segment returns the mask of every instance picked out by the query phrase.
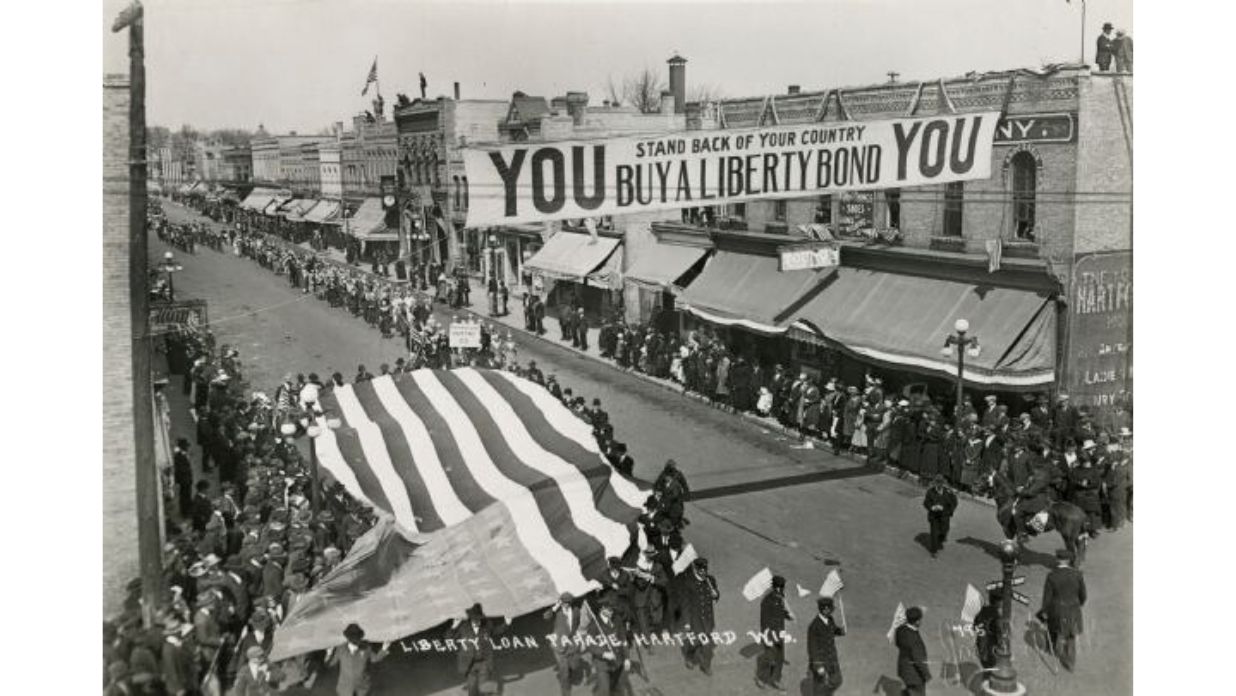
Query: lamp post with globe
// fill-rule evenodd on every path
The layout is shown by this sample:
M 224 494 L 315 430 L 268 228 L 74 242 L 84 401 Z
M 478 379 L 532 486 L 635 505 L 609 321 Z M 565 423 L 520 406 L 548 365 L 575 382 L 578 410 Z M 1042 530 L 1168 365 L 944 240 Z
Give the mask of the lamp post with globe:
M 981 354 L 981 347 L 977 336 L 967 335 L 970 329 L 969 322 L 965 319 L 957 319 L 954 325 L 955 333 L 947 336 L 941 354 L 947 357 L 952 357 L 955 347 L 957 360 L 957 370 L 955 420 L 960 425 L 963 411 L 964 395 L 964 375 L 965 359 L 967 355 L 975 359 Z
M 325 427 L 333 430 L 338 429 L 343 424 L 339 418 L 318 412 L 316 403 L 311 403 L 300 415 L 298 420 L 300 427 L 309 438 L 309 447 L 310 461 L 309 465 L 310 481 L 310 496 L 311 506 L 315 513 L 320 511 L 320 489 L 318 473 L 318 462 L 316 444 L 317 439 L 323 434 Z M 294 436 L 299 430 L 296 422 L 285 422 L 280 427 L 281 434 L 288 436 Z
M 167 273 L 168 285 L 168 302 L 174 302 L 174 288 L 173 273 L 183 270 L 183 266 L 176 262 L 172 251 L 169 250 L 164 253 L 162 262 L 157 266 L 157 270 Z
M 1019 546 L 1011 540 L 1003 540 L 999 550 L 1002 566 L 1002 583 L 999 628 L 1000 634 L 996 643 L 995 654 L 995 665 L 983 687 L 984 694 L 1003 696 L 1023 696 L 1026 692 L 1026 687 L 1018 682 L 1017 675 L 1012 663 L 1011 642 L 1011 619 L 1013 592 L 1013 579 L 1018 560 Z

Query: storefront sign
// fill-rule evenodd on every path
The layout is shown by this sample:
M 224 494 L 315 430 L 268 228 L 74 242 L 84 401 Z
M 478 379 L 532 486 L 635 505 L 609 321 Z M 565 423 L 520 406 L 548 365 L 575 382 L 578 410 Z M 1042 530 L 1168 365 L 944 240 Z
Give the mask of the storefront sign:
M 457 322 L 450 324 L 448 331 L 448 340 L 450 348 L 481 348 L 481 327 L 479 323 L 463 322 Z
M 840 266 L 840 249 L 830 245 L 826 246 L 802 247 L 784 248 L 779 250 L 780 258 L 779 270 L 783 272 Z
M 1042 143 L 1067 143 L 1076 141 L 1075 115 L 1070 113 L 1055 113 L 1004 117 L 999 122 L 995 131 L 995 143 L 1000 145 L 1031 142 Z
M 874 227 L 874 192 L 846 192 L 839 199 L 839 218 L 837 222 L 838 234 L 845 236 L 855 236 L 864 230 L 868 230 Z
M 1132 252 L 1079 255 L 1075 261 L 1071 284 L 1068 381 L 1067 390 L 1076 406 L 1089 405 L 1093 411 L 1108 411 L 1119 405 L 1131 394 L 1133 377 L 1132 329 L 1133 303 Z
M 472 194 L 466 226 L 581 218 L 727 204 L 756 199 L 787 198 L 844 191 L 912 187 L 990 177 L 992 146 L 998 118 L 996 111 L 909 119 L 846 123 L 821 123 L 753 129 L 678 133 L 655 137 L 627 137 L 596 141 L 515 144 L 464 150 L 464 160 Z

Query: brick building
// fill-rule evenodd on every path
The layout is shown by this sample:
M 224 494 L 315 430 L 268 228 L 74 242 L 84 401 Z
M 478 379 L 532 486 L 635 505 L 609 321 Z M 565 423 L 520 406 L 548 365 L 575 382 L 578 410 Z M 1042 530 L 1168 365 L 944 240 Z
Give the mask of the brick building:
M 687 112 L 693 126 L 727 128 L 873 120 L 981 111 L 1000 111 L 989 179 L 938 186 L 749 202 L 710 211 L 709 224 L 654 224 L 654 233 L 709 233 L 719 253 L 682 297 L 694 320 L 718 328 L 741 348 L 858 383 L 869 369 L 891 374 L 900 385 L 924 380 L 935 394 L 947 389 L 957 361 L 940 350 L 956 319 L 967 319 L 983 350 L 967 363 L 966 382 L 973 389 L 1027 392 L 1069 390 L 1078 404 L 1105 410 L 1131 389 L 1132 77 L 1067 66 L 1047 71 L 1013 70 L 921 83 L 900 83 L 807 92 L 792 87 L 783 95 L 723 100 L 713 110 L 694 105 Z M 840 242 L 840 267 L 814 273 L 778 271 L 778 250 L 825 230 Z M 998 244 L 1001 262 L 988 270 Z
M 475 274 L 481 271 L 483 240 L 480 231 L 465 228 L 468 199 L 468 185 L 460 148 L 470 142 L 494 141 L 498 139 L 497 124 L 507 111 L 508 103 L 501 100 L 462 100 L 457 85 L 454 98 L 439 97 L 433 100 L 417 99 L 399 105 L 394 109 L 397 137 L 397 201 L 400 225 L 400 256 L 460 266 Z M 417 241 L 413 239 L 421 229 L 427 234 L 428 239 Z
M 103 83 L 103 358 L 103 556 L 106 560 L 103 567 L 104 614 L 113 613 L 123 600 L 125 583 L 137 574 L 137 513 L 134 464 L 135 457 L 132 388 L 132 324 L 129 279 L 129 136 L 129 83 L 127 75 L 107 75 Z

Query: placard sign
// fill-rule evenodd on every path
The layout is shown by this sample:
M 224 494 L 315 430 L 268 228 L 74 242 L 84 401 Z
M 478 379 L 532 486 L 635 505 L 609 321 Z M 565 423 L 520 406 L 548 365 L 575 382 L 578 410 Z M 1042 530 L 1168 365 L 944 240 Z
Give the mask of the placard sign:
M 828 193 L 914 187 L 989 178 L 998 112 L 983 112 L 861 122 L 817 123 L 750 129 L 695 131 L 594 140 L 507 144 L 464 149 L 464 162 L 472 193 L 466 223 L 468 227 L 582 218 L 718 205 L 761 199 L 789 199 Z
M 448 329 L 448 340 L 450 348 L 481 348 L 481 327 L 479 323 L 463 322 L 451 323 Z
M 833 267 L 840 265 L 840 249 L 830 245 L 822 245 L 820 246 L 796 247 L 783 248 L 779 250 L 780 262 L 779 270 L 783 272 Z
M 839 218 L 837 222 L 837 233 L 844 236 L 855 236 L 874 227 L 874 192 L 846 192 L 839 199 Z

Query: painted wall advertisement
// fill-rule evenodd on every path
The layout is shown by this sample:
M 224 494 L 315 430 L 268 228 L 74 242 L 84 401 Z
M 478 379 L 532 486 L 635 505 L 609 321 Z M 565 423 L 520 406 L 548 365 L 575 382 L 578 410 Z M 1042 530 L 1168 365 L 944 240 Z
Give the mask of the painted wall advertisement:
M 1131 252 L 1080 254 L 1075 261 L 1071 285 L 1070 309 L 1068 391 L 1075 406 L 1087 405 L 1095 412 L 1110 411 L 1133 392 L 1133 272 Z
M 792 198 L 819 194 L 921 186 L 990 177 L 993 142 L 999 114 L 992 112 L 865 122 L 821 123 L 753 129 L 679 132 L 652 137 L 627 137 L 604 140 L 514 144 L 466 149 L 464 159 L 471 194 L 466 225 L 471 227 L 645 212 L 773 198 Z

